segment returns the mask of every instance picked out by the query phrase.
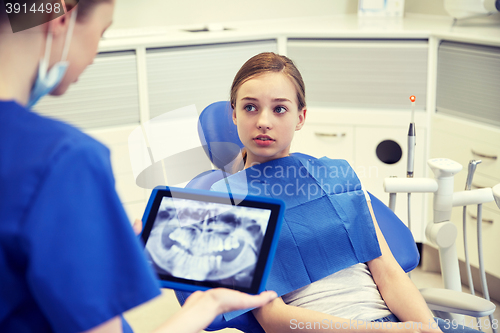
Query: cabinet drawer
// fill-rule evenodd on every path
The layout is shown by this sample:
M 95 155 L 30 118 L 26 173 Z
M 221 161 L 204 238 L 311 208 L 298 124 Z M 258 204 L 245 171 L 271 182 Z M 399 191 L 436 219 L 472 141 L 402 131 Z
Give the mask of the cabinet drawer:
M 482 163 L 477 166 L 476 174 L 488 177 L 494 179 L 494 185 L 500 181 L 500 130 L 493 127 L 489 127 L 475 123 L 451 117 L 439 116 L 434 116 L 432 120 L 432 125 L 430 153 L 431 158 L 443 157 L 452 159 L 461 164 L 465 168 L 455 178 L 455 183 L 459 182 L 460 186 L 455 190 L 462 190 L 464 185 L 467 174 L 467 168 L 468 164 L 471 159 L 482 160 Z
M 319 158 L 325 156 L 335 159 L 344 159 L 353 165 L 354 142 L 353 137 L 354 130 L 352 126 L 323 125 L 311 123 L 306 123 L 302 129 L 296 132 L 292 144 L 291 151 L 298 152 L 311 155 Z
M 483 162 L 477 167 L 476 172 L 493 178 L 500 182 L 500 146 L 496 147 L 491 144 L 488 144 L 471 142 L 470 146 L 470 150 L 468 152 L 471 159 L 479 159 Z
M 494 144 L 489 144 L 481 142 L 475 142 L 466 137 L 451 134 L 433 129 L 431 139 L 431 145 L 430 158 L 448 158 L 460 163 L 463 167 L 462 171 L 455 176 L 455 190 L 463 190 L 467 175 L 467 169 L 469 161 L 473 159 L 477 160 L 481 159 L 482 163 L 477 166 L 476 174 L 485 176 L 492 179 L 492 182 L 497 183 L 500 181 L 500 161 L 491 157 L 498 156 L 500 152 L 500 148 L 495 148 Z M 489 186 L 495 185 L 491 183 Z

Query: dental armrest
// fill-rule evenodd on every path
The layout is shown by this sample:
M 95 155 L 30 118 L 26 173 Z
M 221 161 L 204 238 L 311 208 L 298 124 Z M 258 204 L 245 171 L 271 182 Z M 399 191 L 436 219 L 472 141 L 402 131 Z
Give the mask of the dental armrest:
M 420 289 L 420 291 L 430 309 L 434 311 L 439 311 L 465 315 L 475 317 L 475 318 L 491 315 L 495 310 L 495 304 L 485 299 L 469 294 L 448 289 L 432 288 L 427 288 L 423 289 Z

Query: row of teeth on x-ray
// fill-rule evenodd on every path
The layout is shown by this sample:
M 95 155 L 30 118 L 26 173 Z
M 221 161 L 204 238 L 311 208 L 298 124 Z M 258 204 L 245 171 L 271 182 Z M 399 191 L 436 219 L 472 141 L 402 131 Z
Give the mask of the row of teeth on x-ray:
M 221 255 L 214 255 L 194 256 L 188 253 L 176 245 L 173 245 L 169 252 L 169 256 L 172 260 L 173 268 L 171 272 L 174 276 L 190 279 L 198 280 L 202 280 L 206 278 L 208 273 L 221 267 L 222 259 Z
M 188 229 L 178 228 L 173 231 L 169 236 L 171 240 L 173 240 L 177 242 L 185 248 L 189 249 L 193 244 L 196 239 L 196 245 L 202 246 L 206 253 L 215 252 L 228 251 L 232 249 L 236 249 L 240 247 L 240 244 L 236 236 L 229 235 L 225 240 L 218 236 L 212 235 L 206 235 L 205 240 L 200 237 L 198 240 L 196 233 L 189 231 L 193 229 Z

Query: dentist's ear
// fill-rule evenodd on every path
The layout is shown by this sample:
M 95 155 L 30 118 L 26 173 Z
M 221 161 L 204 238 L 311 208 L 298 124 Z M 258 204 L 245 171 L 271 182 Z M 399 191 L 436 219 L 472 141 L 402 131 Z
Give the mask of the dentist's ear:
M 65 14 L 55 18 L 48 22 L 46 30 L 44 32 L 46 35 L 50 31 L 52 35 L 52 40 L 50 53 L 49 68 L 55 63 L 61 59 L 70 23 L 71 11 Z M 41 51 L 40 57 L 43 58 L 45 51 L 45 46 Z
M 297 123 L 295 131 L 296 131 L 300 130 L 303 126 L 305 122 L 307 110 L 305 106 L 303 109 L 299 111 L 298 118 L 298 123 Z
M 65 39 L 67 28 L 68 30 L 71 15 L 71 11 L 68 11 L 66 14 L 62 15 L 51 20 L 47 23 L 50 25 L 50 28 L 54 37 L 55 38 L 60 35 L 64 36 Z

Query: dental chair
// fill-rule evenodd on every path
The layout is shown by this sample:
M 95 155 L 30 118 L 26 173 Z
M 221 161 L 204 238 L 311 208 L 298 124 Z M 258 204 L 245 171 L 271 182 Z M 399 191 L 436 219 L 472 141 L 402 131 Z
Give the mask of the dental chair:
M 212 163 L 217 169 L 205 171 L 187 183 L 186 188 L 204 189 L 209 190 L 213 184 L 227 176 L 231 173 L 232 163 L 238 155 L 243 145 L 239 139 L 236 127 L 232 120 L 232 109 L 229 102 L 222 101 L 214 103 L 205 108 L 199 117 L 198 133 L 205 152 Z M 395 258 L 405 272 L 410 272 L 418 265 L 420 258 L 414 239 L 410 231 L 402 221 L 384 204 L 378 199 L 369 193 L 375 216 L 382 232 Z M 487 316 L 495 311 L 495 305 L 487 300 L 471 295 L 444 289 L 429 288 L 421 291 L 430 309 L 434 311 L 440 318 L 445 313 L 453 313 L 477 317 Z M 220 314 L 206 330 L 214 331 L 226 328 L 235 328 L 248 333 L 265 333 L 251 312 L 247 313 L 228 321 Z M 175 291 L 176 297 L 182 306 L 190 292 Z M 292 153 L 304 156 L 309 157 L 299 153 Z

